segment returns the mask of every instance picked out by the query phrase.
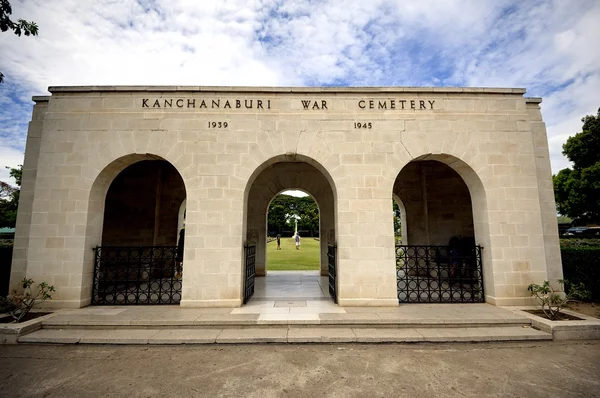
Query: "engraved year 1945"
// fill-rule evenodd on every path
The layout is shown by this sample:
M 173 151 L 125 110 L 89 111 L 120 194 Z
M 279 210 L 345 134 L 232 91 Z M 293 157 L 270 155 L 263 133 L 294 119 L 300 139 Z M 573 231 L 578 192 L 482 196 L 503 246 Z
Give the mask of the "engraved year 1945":
M 213 121 L 209 121 L 208 124 L 208 128 L 226 128 L 228 127 L 228 123 L 226 122 L 220 122 L 222 121 L 217 122 Z
M 372 122 L 355 122 L 354 124 L 354 128 L 357 129 L 372 129 Z

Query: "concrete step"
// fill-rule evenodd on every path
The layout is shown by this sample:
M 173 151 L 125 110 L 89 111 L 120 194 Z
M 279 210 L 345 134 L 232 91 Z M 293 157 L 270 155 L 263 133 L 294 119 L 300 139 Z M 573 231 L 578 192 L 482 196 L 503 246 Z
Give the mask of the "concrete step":
M 66 317 L 55 317 L 43 321 L 42 329 L 112 329 L 116 328 L 145 329 L 169 329 L 173 328 L 200 329 L 212 328 L 223 329 L 239 327 L 285 327 L 289 326 L 304 327 L 374 328 L 466 328 L 512 326 L 531 326 L 531 321 L 525 317 L 498 319 L 490 318 L 464 319 L 420 319 L 396 317 L 386 317 L 369 314 L 319 314 L 319 316 L 305 316 L 301 314 L 279 315 L 272 316 L 268 314 L 261 316 L 254 314 L 232 314 L 223 315 L 219 314 L 203 316 L 197 319 L 182 319 L 165 317 L 161 319 L 124 319 L 105 317 L 87 317 L 81 316 L 70 319 Z
M 41 329 L 19 338 L 19 343 L 73 344 L 203 344 L 219 343 L 230 344 L 255 343 L 388 343 L 443 342 L 484 342 L 507 341 L 552 340 L 552 335 L 527 326 L 468 327 L 388 328 L 322 327 L 238 327 L 216 328 L 135 328 L 91 329 L 79 328 L 57 329 Z

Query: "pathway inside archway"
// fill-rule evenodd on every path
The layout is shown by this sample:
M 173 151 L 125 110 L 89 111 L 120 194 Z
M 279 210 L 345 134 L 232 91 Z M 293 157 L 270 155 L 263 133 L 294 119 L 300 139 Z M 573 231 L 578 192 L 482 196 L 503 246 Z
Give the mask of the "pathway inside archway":
M 298 306 L 307 301 L 331 300 L 328 291 L 328 277 L 320 275 L 320 271 L 269 271 L 266 277 L 257 278 L 255 282 L 255 292 L 253 300 L 288 301 L 297 301 Z
M 292 302 L 291 306 L 307 306 L 316 302 L 331 301 L 328 278 L 320 275 L 328 275 L 328 245 L 335 244 L 334 194 L 331 184 L 322 172 L 314 166 L 294 158 L 295 161 L 285 160 L 273 163 L 261 170 L 248 188 L 246 218 L 246 242 L 256 243 L 255 260 L 256 274 L 253 297 L 248 304 L 258 300 L 272 302 L 287 301 Z M 276 205 L 277 220 L 293 215 L 298 216 L 297 212 L 301 210 L 311 215 L 310 224 L 281 226 L 274 222 L 268 223 L 269 207 L 274 197 L 280 193 L 291 189 L 300 190 L 310 195 L 316 204 L 316 208 L 312 209 L 308 204 L 285 201 Z M 272 250 L 271 257 L 273 269 L 267 269 L 267 256 L 268 244 L 273 249 L 277 243 L 268 240 L 267 235 L 268 230 L 281 235 L 281 250 Z M 295 245 L 295 241 L 288 232 L 297 232 L 301 238 L 300 249 Z M 317 226 L 312 222 L 317 215 Z M 308 255 L 314 251 L 314 258 Z M 312 270 L 307 272 L 299 270 Z
M 275 321 L 279 322 L 300 321 L 317 321 L 325 314 L 346 314 L 345 309 L 339 306 L 332 301 L 328 291 L 328 277 L 320 275 L 319 271 L 269 271 L 266 277 L 256 278 L 254 297 L 243 307 L 233 309 L 230 314 L 259 314 L 259 321 Z

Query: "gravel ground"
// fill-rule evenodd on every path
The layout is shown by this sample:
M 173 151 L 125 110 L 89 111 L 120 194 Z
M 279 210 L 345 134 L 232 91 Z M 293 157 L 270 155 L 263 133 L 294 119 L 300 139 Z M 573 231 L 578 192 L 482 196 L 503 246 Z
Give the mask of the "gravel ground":
M 34 345 L 0 346 L 0 396 L 5 397 L 152 397 L 156 396 L 259 397 L 356 397 L 509 396 L 532 397 L 600 396 L 600 341 L 578 342 L 501 343 L 493 344 L 408 344 L 363 345 L 355 344 L 307 345 L 147 346 L 69 346 Z

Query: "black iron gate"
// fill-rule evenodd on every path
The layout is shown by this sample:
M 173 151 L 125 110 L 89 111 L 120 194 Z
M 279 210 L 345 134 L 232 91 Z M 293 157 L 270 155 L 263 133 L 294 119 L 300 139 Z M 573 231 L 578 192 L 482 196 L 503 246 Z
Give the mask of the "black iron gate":
M 256 249 L 256 245 L 248 243 L 244 245 L 245 259 L 245 274 L 244 295 L 244 299 L 243 303 L 246 304 L 254 294 L 255 282 L 256 270 L 255 263 Z
M 334 302 L 337 303 L 336 277 L 336 257 L 337 245 L 328 245 L 328 250 L 327 254 L 328 258 L 328 265 L 329 287 L 329 292 Z
M 396 253 L 398 298 L 400 303 L 467 303 L 484 302 L 484 293 L 481 252 L 482 246 L 474 246 L 457 248 L 449 246 L 421 246 L 397 245 Z
M 93 278 L 92 305 L 143 305 L 166 304 L 177 304 L 181 301 L 182 279 L 182 260 L 178 255 L 176 246 L 142 246 L 132 247 L 98 246 L 94 249 L 95 258 Z

